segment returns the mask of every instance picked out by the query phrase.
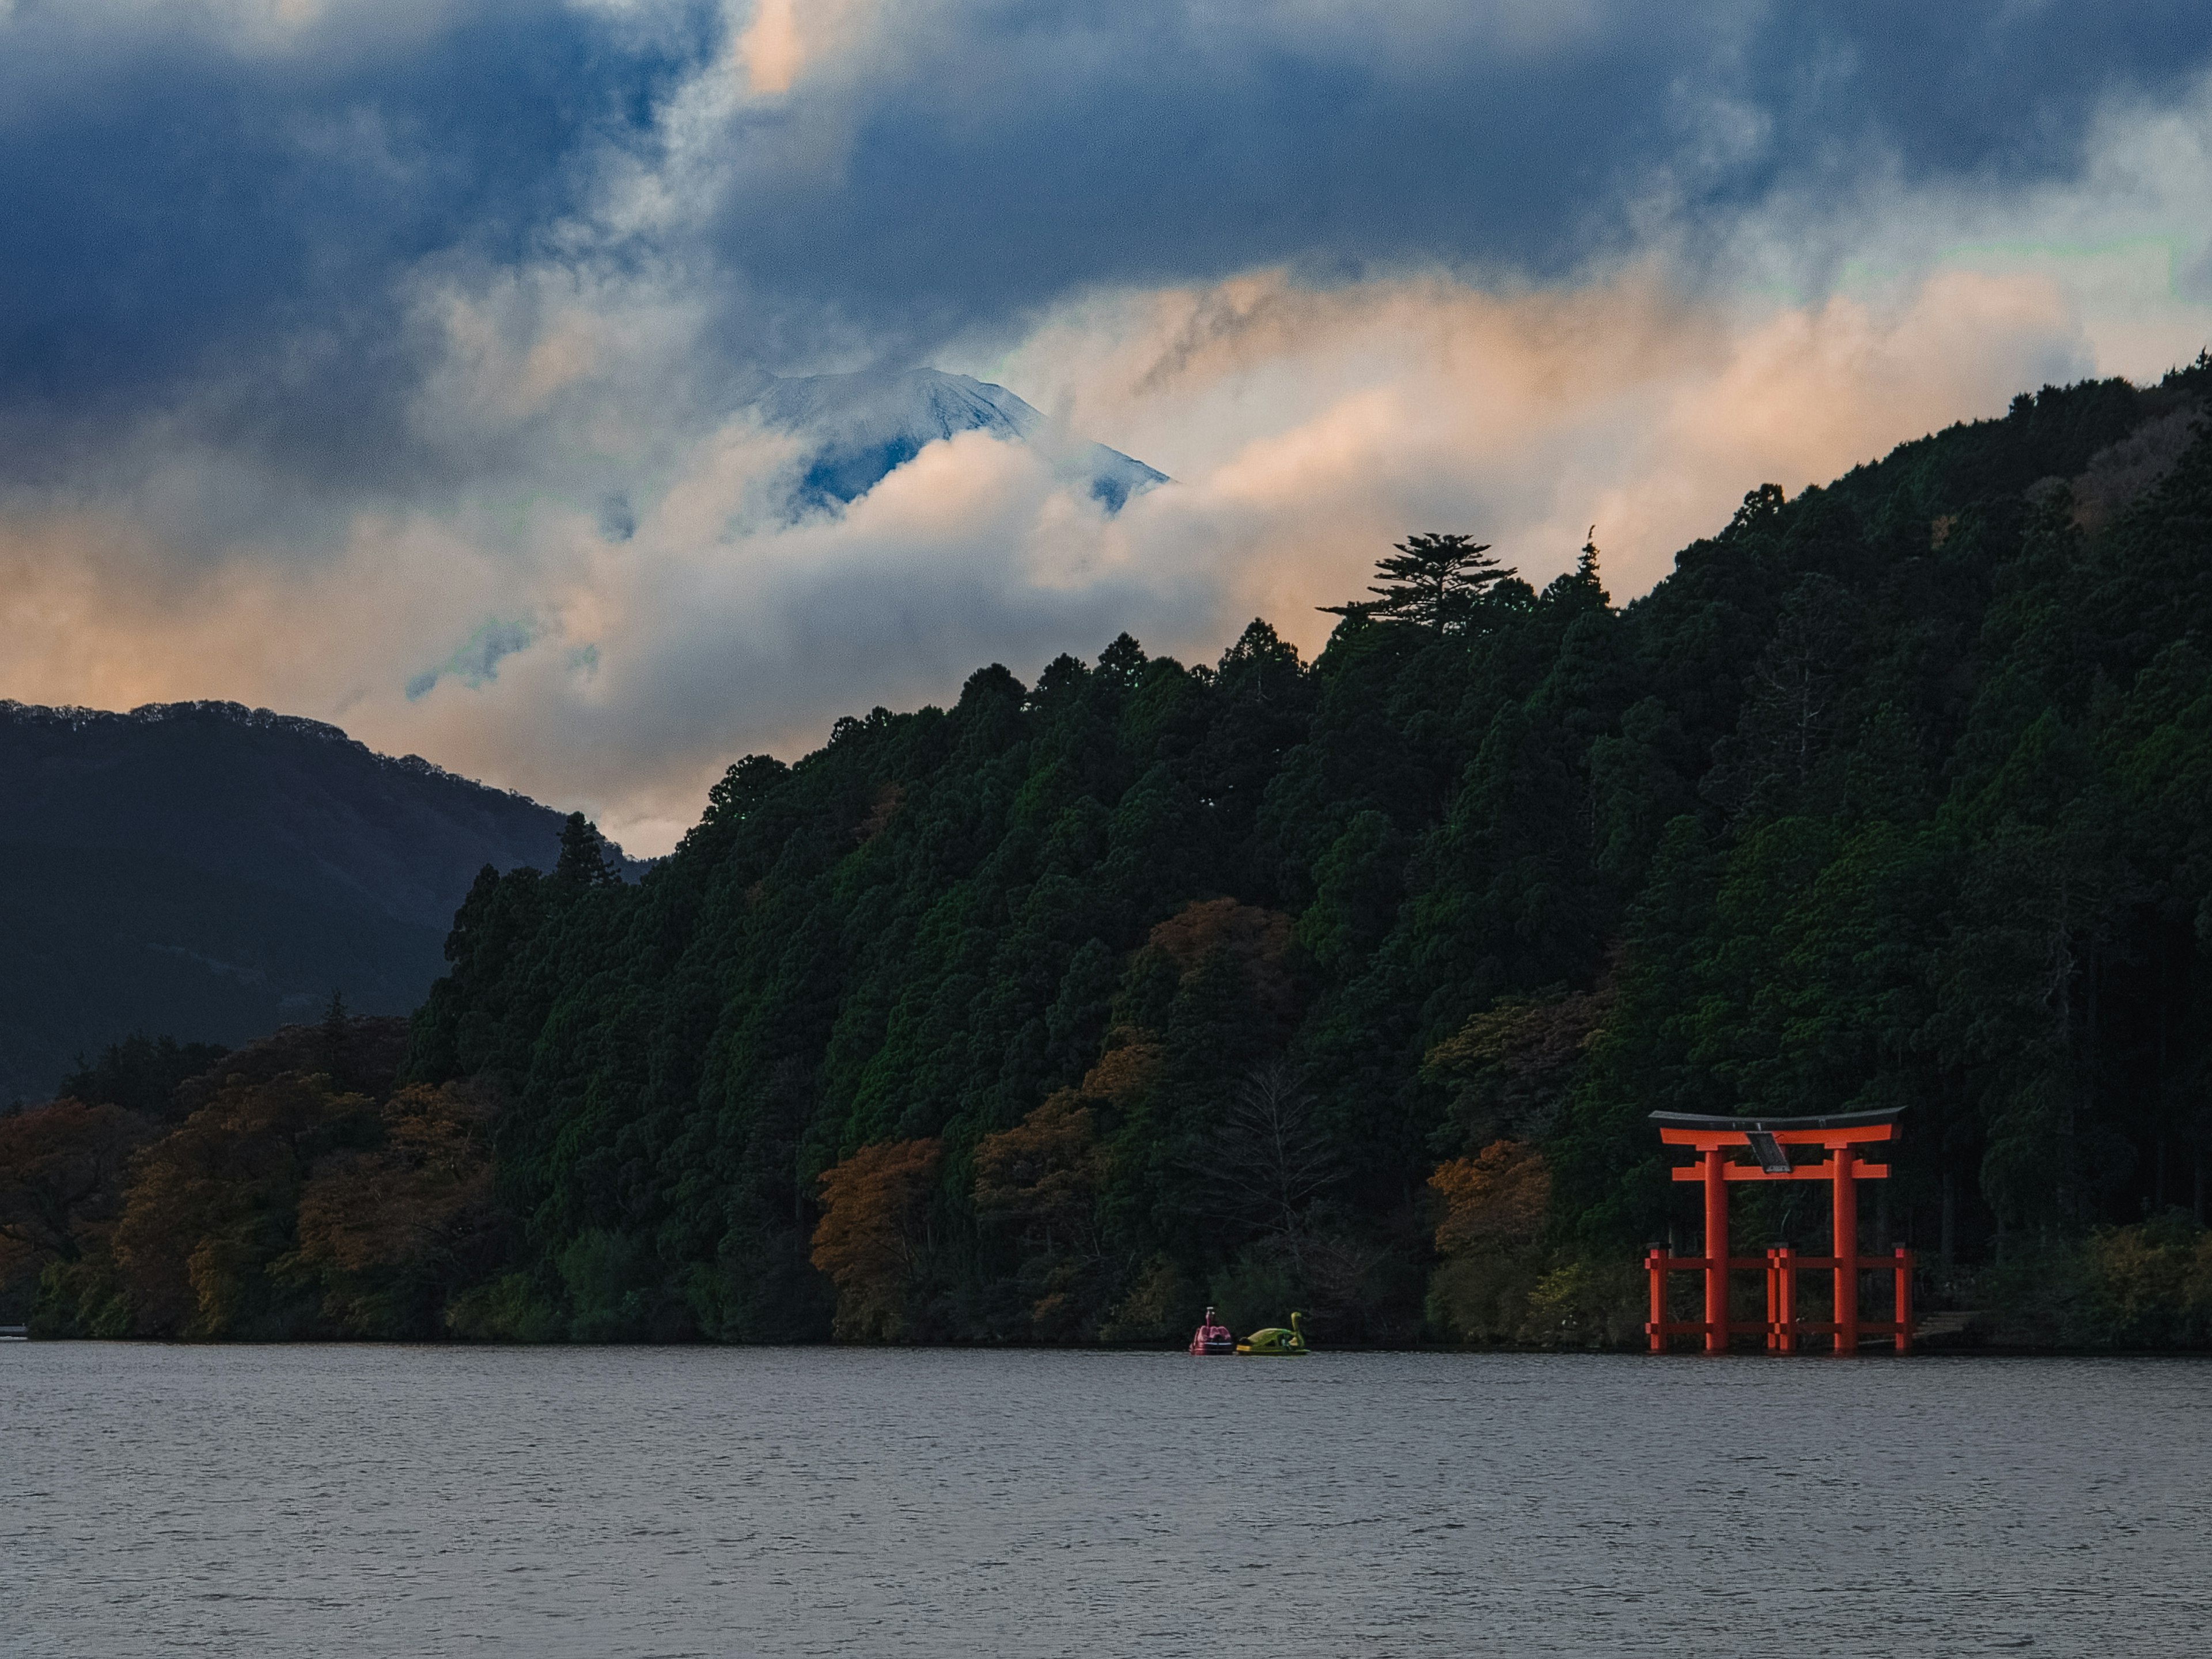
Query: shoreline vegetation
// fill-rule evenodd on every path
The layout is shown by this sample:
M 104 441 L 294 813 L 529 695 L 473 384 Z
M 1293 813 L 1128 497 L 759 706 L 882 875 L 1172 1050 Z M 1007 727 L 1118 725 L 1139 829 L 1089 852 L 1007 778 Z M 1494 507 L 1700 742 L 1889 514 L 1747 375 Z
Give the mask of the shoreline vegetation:
M 995 665 L 972 675 L 953 708 L 845 720 L 803 761 L 739 760 L 677 852 L 629 884 L 579 816 L 552 871 L 483 872 L 455 918 L 444 976 L 411 1020 L 327 1013 L 229 1053 L 138 1038 L 80 1066 L 56 1100 L 0 1117 L 0 1320 L 46 1337 L 1177 1345 L 1210 1301 L 1240 1333 L 1305 1309 L 1316 1346 L 1640 1346 L 1647 1243 L 1694 1243 L 1695 1195 L 1672 1185 L 1648 1112 L 1907 1110 L 1893 1178 L 1864 1194 L 1863 1239 L 1917 1251 L 1921 1311 L 1958 1347 L 2142 1352 L 2212 1348 L 2212 357 L 2146 389 L 2107 380 L 2021 396 L 2003 419 L 1954 427 L 1793 498 L 1766 484 L 1643 599 L 1611 604 L 1595 547 L 1540 592 L 1465 536 L 1409 536 L 1310 664 L 1259 620 L 1210 668 L 1152 657 L 1125 635 L 1089 664 L 1062 656 L 1029 686 Z M 1782 1184 L 1737 1198 L 1740 1240 L 1817 1243 L 1825 1202 Z

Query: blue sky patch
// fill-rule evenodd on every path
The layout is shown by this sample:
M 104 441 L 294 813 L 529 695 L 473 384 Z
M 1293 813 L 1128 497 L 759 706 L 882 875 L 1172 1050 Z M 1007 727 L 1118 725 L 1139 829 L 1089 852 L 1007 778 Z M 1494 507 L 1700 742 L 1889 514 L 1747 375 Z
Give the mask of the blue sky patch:
M 498 664 L 507 657 L 527 648 L 537 636 L 531 624 L 520 621 L 503 621 L 495 618 L 483 623 L 440 667 L 416 675 L 408 681 L 404 693 L 410 701 L 418 701 L 433 689 L 441 678 L 451 676 L 474 690 L 496 680 Z

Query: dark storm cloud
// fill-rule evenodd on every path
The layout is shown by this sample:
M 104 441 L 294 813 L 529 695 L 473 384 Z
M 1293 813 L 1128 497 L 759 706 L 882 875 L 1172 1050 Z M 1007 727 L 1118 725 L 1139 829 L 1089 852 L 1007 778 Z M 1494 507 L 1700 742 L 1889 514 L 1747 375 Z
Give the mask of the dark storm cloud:
M 91 3 L 18 5 L 0 26 L 0 420 L 15 475 L 66 467 L 69 441 L 190 400 L 201 438 L 289 455 L 295 470 L 339 474 L 398 465 L 400 408 L 434 343 L 410 335 L 404 295 L 426 270 L 674 258 L 729 353 L 798 368 L 827 340 L 863 356 L 922 357 L 958 331 L 1000 328 L 1086 285 L 1194 280 L 1279 261 L 1320 282 L 1425 261 L 1538 281 L 1775 196 L 1844 193 L 1872 176 L 2017 182 L 2072 169 L 2100 100 L 2170 94 L 2206 64 L 2208 40 L 2199 4 L 1630 5 L 1137 6 L 1101 1 L 885 7 L 862 42 L 805 74 L 787 100 L 744 103 L 686 136 L 688 218 L 641 234 L 592 231 L 612 154 L 659 164 L 659 114 L 685 77 L 730 55 L 728 28 L 707 3 L 592 9 L 539 0 L 344 7 L 273 44 L 208 21 L 220 12 Z
M 347 10 L 276 39 L 245 35 L 186 7 L 30 6 L 0 21 L 0 393 L 9 414 L 44 416 L 38 436 L 65 439 L 75 422 L 165 405 L 192 388 L 213 391 L 217 410 L 270 441 L 312 449 L 374 441 L 361 429 L 416 367 L 402 322 L 402 283 L 429 260 L 515 263 L 585 199 L 592 157 L 613 145 L 649 151 L 654 101 L 711 39 L 702 18 L 648 34 L 548 0 L 498 0 L 459 9 L 396 3 L 380 17 Z
M 2070 171 L 2078 160 L 2085 125 L 2102 101 L 2115 95 L 2162 100 L 2180 93 L 2212 63 L 2212 27 L 2201 4 L 2159 0 L 2090 6 L 2062 0 L 1984 0 L 1946 6 L 1914 0 L 1814 0 L 1773 10 L 1744 54 L 1744 78 L 1777 120 L 1766 161 L 1745 175 L 1744 188 L 1834 173 L 1865 160 L 1871 146 L 1893 156 L 1908 183 L 1953 173 L 2009 184 Z
M 977 7 L 967 29 L 917 44 L 877 82 L 856 88 L 854 142 L 836 189 L 810 170 L 737 169 L 718 224 L 723 259 L 767 291 L 812 298 L 921 344 L 944 331 L 994 321 L 1088 283 L 1193 281 L 1281 261 L 1324 282 L 1395 263 L 1435 261 L 1539 281 L 1633 246 L 1661 216 L 1680 233 L 1784 191 L 1831 197 L 1881 177 L 2014 184 L 2074 168 L 2089 118 L 2107 97 L 2174 94 L 2212 58 L 2212 33 L 2196 3 L 2099 7 L 2012 3 L 1674 7 L 1340 6 L 1319 21 L 1285 24 L 1293 8 L 1245 12 L 1270 24 L 1237 27 L 1215 6 L 1133 8 L 1102 1 Z

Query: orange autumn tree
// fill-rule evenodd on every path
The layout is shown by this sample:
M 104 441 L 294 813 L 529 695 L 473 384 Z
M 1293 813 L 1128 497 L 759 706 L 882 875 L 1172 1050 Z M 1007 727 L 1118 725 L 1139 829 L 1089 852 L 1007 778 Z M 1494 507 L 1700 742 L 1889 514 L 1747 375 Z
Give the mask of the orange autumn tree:
M 0 1122 L 0 1296 L 22 1307 L 21 1259 L 40 1268 L 30 1322 L 40 1334 L 243 1338 L 422 1336 L 440 1330 L 444 1302 L 495 1267 L 507 1235 L 491 1201 L 488 1103 L 462 1085 L 397 1090 L 409 1030 L 403 1018 L 346 1017 L 336 1004 L 319 1025 L 287 1027 L 220 1057 L 216 1066 L 175 1083 L 160 1115 L 67 1100 Z
M 490 1101 L 464 1085 L 405 1087 L 382 1101 L 334 1087 L 326 1074 L 284 1072 L 264 1080 L 233 1074 L 173 1131 L 137 1153 L 111 1249 L 115 1279 L 136 1334 L 203 1339 L 416 1336 L 437 1331 L 446 1300 L 496 1264 L 502 1216 L 494 1199 Z
M 1290 966 L 1295 923 L 1285 914 L 1222 898 L 1191 902 L 1150 930 L 1147 945 L 1163 952 L 1184 977 L 1198 972 L 1211 956 L 1224 954 L 1239 967 L 1257 1012 L 1272 1021 L 1295 1018 L 1297 992 Z
M 26 1259 L 75 1261 L 82 1254 L 88 1231 L 110 1220 L 119 1206 L 129 1157 L 155 1132 L 149 1120 L 118 1106 L 64 1099 L 0 1118 L 0 1239 L 20 1248 Z
M 866 1340 L 896 1340 L 912 1326 L 912 1295 L 934 1244 L 933 1201 L 944 1147 L 940 1139 L 929 1138 L 866 1146 L 819 1176 L 823 1215 L 812 1235 L 811 1261 L 836 1285 L 839 1297 L 832 1328 L 837 1337 Z
M 106 1241 L 121 1208 L 130 1158 L 156 1131 L 151 1120 L 117 1105 L 64 1099 L 0 1118 L 0 1307 L 21 1318 L 42 1283 L 54 1294 L 91 1288 L 112 1322 L 100 1334 L 116 1334 L 127 1328 L 127 1310 L 115 1304 L 106 1267 Z
M 1039 1334 L 1070 1335 L 1085 1311 L 1082 1282 L 1104 1263 L 1108 1252 L 1097 1213 L 1097 1196 L 1109 1169 L 1109 1155 L 1098 1141 L 1092 1112 L 1075 1090 L 1060 1090 L 1014 1127 L 984 1138 L 976 1146 L 974 1200 L 980 1216 L 1000 1218 L 1020 1229 L 1024 1261 L 1020 1278 L 1031 1296 L 1031 1319 Z
M 1514 1340 L 1522 1330 L 1530 1313 L 1530 1299 L 1544 1276 L 1535 1243 L 1544 1224 L 1551 1194 L 1551 1176 L 1540 1151 L 1524 1143 L 1500 1139 L 1473 1157 L 1450 1160 L 1434 1171 L 1427 1184 L 1444 1199 L 1445 1214 L 1435 1234 L 1436 1248 L 1445 1259 L 1432 1279 L 1427 1306 L 1431 1320 L 1462 1340 L 1485 1342 Z
M 323 1313 L 340 1333 L 351 1336 L 400 1336 L 428 1322 L 425 1307 L 437 1298 L 445 1279 L 484 1251 L 496 1224 L 489 1129 L 492 1112 L 489 1102 L 459 1084 L 432 1088 L 418 1085 L 402 1089 L 379 1110 L 383 1142 L 372 1149 L 339 1151 L 319 1162 L 298 1200 L 296 1265 L 323 1286 Z
M 986 1137 L 976 1146 L 975 1200 L 980 1212 L 1000 1213 L 1041 1231 L 1045 1243 L 1075 1241 L 1088 1230 L 1093 1200 L 1108 1167 L 1107 1153 L 1097 1143 L 1092 1114 L 1073 1089 L 1056 1091 L 1014 1127 Z
M 1477 1248 L 1509 1249 L 1532 1243 L 1542 1226 L 1551 1196 L 1551 1175 L 1541 1152 L 1534 1146 L 1504 1139 L 1492 1143 L 1474 1157 L 1454 1159 L 1438 1167 L 1427 1184 L 1444 1196 L 1448 1213 L 1434 1235 L 1437 1251 L 1448 1258 Z

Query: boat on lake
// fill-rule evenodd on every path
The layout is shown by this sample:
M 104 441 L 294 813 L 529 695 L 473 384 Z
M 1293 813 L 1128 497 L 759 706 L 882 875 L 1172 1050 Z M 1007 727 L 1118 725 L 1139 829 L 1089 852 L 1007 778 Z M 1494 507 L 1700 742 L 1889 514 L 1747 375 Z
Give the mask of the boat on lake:
M 1254 1332 L 1233 1350 L 1237 1354 L 1255 1357 L 1295 1357 L 1307 1355 L 1310 1351 L 1303 1333 L 1301 1313 L 1294 1311 L 1291 1316 L 1291 1325 L 1287 1328 L 1266 1328 Z
M 1204 1319 L 1191 1340 L 1188 1352 L 1194 1356 L 1231 1355 L 1237 1351 L 1233 1336 L 1229 1328 L 1219 1323 L 1215 1308 L 1210 1305 L 1206 1310 Z

